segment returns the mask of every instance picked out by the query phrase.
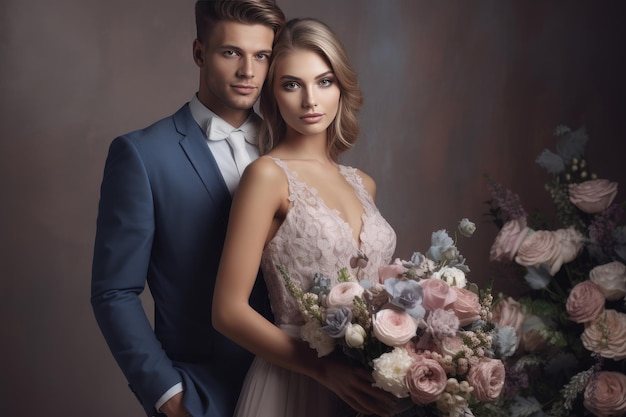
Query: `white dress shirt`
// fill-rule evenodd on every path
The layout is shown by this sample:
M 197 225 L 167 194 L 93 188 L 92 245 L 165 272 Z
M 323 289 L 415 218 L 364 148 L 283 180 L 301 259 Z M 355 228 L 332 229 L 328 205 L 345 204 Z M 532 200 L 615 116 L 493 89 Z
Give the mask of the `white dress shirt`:
M 217 163 L 221 173 L 228 188 L 232 194 L 238 185 L 240 177 L 230 145 L 226 142 L 225 137 L 207 137 L 207 144 Z M 228 125 L 231 130 L 235 130 L 240 129 L 244 131 L 246 142 L 246 150 L 252 160 L 256 159 L 259 155 L 257 145 L 257 134 L 261 119 L 253 110 L 250 115 L 242 125 L 238 128 Z M 189 104 L 190 110 L 193 117 L 205 134 L 207 136 L 211 126 L 211 120 L 219 117 L 200 102 L 195 94 Z M 227 123 L 220 119 L 223 123 Z

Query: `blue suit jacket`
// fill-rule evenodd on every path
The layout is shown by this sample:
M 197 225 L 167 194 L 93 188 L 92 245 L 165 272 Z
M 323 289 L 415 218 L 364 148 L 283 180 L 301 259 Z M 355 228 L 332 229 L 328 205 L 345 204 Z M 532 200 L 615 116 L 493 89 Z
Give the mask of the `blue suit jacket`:
M 200 128 L 185 105 L 177 113 L 146 128 L 117 138 L 111 143 L 102 184 L 93 261 L 91 301 L 97 321 L 115 358 L 148 415 L 154 414 L 154 405 L 164 392 L 180 381 L 184 384 L 186 405 L 194 417 L 230 417 L 252 356 L 214 330 L 211 325 L 211 305 L 214 284 L 226 230 L 231 197 Z M 144 312 L 139 297 L 147 282 L 154 300 L 155 321 L 153 330 Z M 258 279 L 250 302 L 267 316 L 267 294 L 262 279 Z

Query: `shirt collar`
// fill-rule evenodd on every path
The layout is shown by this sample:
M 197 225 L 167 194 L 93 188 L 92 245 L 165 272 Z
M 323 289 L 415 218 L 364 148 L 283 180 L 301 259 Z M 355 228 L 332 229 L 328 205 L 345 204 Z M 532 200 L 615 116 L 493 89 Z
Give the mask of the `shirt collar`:
M 221 140 L 226 138 L 231 131 L 238 130 L 242 131 L 247 142 L 253 145 L 257 144 L 257 135 L 261 120 L 260 116 L 252 109 L 248 117 L 239 128 L 233 127 L 216 114 L 201 103 L 195 93 L 189 103 L 189 107 L 193 118 L 201 128 L 208 140 Z

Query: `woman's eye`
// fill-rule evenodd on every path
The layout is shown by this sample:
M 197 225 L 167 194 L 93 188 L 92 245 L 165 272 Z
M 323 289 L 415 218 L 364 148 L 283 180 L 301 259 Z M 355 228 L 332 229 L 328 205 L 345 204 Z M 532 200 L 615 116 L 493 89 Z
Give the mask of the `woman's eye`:
M 326 78 L 321 80 L 320 80 L 319 84 L 323 87 L 327 87 L 331 85 L 332 85 L 333 81 L 334 80 Z
M 295 82 L 290 82 L 283 84 L 283 87 L 287 90 L 294 90 L 298 88 L 300 86 Z

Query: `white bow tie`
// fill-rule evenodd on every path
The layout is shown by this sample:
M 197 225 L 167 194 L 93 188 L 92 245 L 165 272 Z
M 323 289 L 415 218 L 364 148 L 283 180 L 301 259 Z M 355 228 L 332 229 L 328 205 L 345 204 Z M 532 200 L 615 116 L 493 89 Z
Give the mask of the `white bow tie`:
M 238 128 L 234 128 L 222 119 L 213 116 L 208 122 L 207 131 L 207 138 L 212 141 L 220 141 L 228 138 L 231 133 L 237 131 L 242 133 L 245 139 L 245 141 L 252 145 L 256 145 L 256 137 L 255 124 L 248 121 Z
M 250 139 L 254 137 L 249 130 L 250 126 L 255 126 L 251 123 L 245 123 L 239 128 L 235 129 L 226 122 L 219 118 L 213 117 L 209 122 L 207 133 L 207 138 L 212 141 L 217 141 L 226 140 L 231 148 L 236 166 L 240 176 L 241 176 L 245 168 L 251 161 L 251 159 L 246 149 L 246 142 L 254 144 Z

